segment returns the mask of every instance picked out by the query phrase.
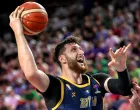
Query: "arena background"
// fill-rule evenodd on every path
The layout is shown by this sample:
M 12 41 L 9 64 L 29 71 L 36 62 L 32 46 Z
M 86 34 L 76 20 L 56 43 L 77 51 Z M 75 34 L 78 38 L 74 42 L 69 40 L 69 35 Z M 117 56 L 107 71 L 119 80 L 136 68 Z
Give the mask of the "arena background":
M 109 68 L 107 65 L 110 59 L 108 54 L 108 50 L 110 47 L 114 50 L 131 42 L 132 46 L 128 53 L 128 57 L 127 66 L 132 79 L 140 84 L 140 20 L 140 0 L 93 0 L 37 0 L 37 2 L 44 6 L 48 12 L 49 18 L 49 22 L 44 31 L 38 35 L 30 37 L 26 36 L 28 42 L 32 50 L 37 62 L 38 68 L 47 73 L 54 75 L 59 75 L 61 74 L 60 70 L 53 59 L 53 55 L 52 55 L 55 44 L 72 34 L 75 35 L 81 39 L 81 44 L 85 52 L 89 68 L 89 72 L 95 74 L 98 72 L 103 72 L 110 75 L 115 78 L 117 78 L 117 74 L 114 68 Z M 28 0 L 24 1 L 20 0 L 3 0 L 0 4 L 0 110 L 48 110 L 44 103 L 44 99 L 36 92 L 34 87 L 27 81 L 19 65 L 17 57 L 17 50 L 15 41 L 13 33 L 9 25 L 9 15 L 15 8 Z M 105 110 L 131 110 L 129 102 L 129 97 L 125 97 L 118 95 L 114 95 L 110 93 L 107 93 L 104 98 L 104 106 Z

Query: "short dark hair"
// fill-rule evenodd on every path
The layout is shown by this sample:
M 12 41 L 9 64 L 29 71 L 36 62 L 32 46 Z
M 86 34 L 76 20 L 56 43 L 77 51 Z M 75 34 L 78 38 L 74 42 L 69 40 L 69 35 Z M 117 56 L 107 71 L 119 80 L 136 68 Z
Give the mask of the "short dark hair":
M 74 43 L 78 44 L 79 45 L 80 45 L 80 41 L 77 37 L 73 36 L 72 36 L 65 38 L 62 42 L 58 43 L 56 47 L 55 48 L 54 55 L 54 59 L 58 64 L 61 68 L 61 66 L 60 61 L 58 59 L 59 55 L 60 55 L 64 52 L 65 48 L 64 46 L 67 44 Z

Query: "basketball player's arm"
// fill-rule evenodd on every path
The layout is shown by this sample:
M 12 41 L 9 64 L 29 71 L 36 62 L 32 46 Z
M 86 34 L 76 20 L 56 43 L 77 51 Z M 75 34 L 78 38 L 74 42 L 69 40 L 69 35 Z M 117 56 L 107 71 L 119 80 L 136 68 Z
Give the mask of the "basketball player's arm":
M 126 68 L 124 71 L 120 72 L 118 72 L 118 78 L 113 78 L 108 75 L 104 73 L 100 73 L 93 75 L 94 78 L 99 81 L 99 82 L 101 86 L 101 88 L 103 95 L 107 92 L 114 93 L 112 94 L 117 94 L 125 96 L 133 94 L 131 92 L 132 85 L 129 74 Z
M 104 85 L 104 89 L 105 87 L 106 91 L 116 94 L 119 94 L 124 96 L 131 95 L 131 91 L 130 91 L 132 86 L 130 76 L 127 70 L 126 62 L 127 60 L 127 53 L 129 49 L 131 46 L 131 44 L 129 44 L 126 46 L 121 47 L 114 52 L 112 48 L 109 49 L 109 52 L 111 60 L 108 64 L 108 65 L 111 69 L 112 67 L 115 68 L 115 69 L 118 73 L 118 79 L 109 78 L 105 80 Z
M 48 88 L 50 82 L 48 76 L 43 72 L 39 70 L 38 69 L 34 59 L 33 55 L 25 37 L 23 31 L 23 27 L 21 21 L 20 16 L 23 11 L 23 9 L 19 9 L 19 7 L 18 6 L 15 10 L 15 11 L 12 12 L 9 17 L 10 17 L 10 25 L 15 35 L 17 45 L 18 53 L 18 57 L 20 65 L 25 75 L 25 76 L 30 83 L 36 88 L 40 91 L 43 92 Z
M 50 83 L 47 90 L 45 92 L 41 92 L 37 90 L 38 92 L 42 94 L 46 102 L 47 107 L 52 108 L 59 102 L 62 96 L 61 97 L 62 93 L 61 92 L 63 91 L 61 87 L 62 85 L 60 84 L 63 84 L 59 82 L 61 81 L 59 80 L 55 77 L 51 75 L 48 74 L 48 75 L 50 82 Z

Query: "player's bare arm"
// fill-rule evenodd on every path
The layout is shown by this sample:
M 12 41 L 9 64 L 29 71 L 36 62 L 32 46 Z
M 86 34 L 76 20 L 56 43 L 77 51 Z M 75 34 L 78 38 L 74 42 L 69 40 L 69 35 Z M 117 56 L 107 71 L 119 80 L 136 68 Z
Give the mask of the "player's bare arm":
M 10 19 L 10 24 L 9 24 L 13 31 L 15 35 L 18 51 L 18 57 L 20 65 L 26 77 L 31 84 L 40 91 L 43 92 L 48 88 L 49 83 L 49 79 L 47 75 L 43 72 L 39 70 L 38 69 L 34 59 L 34 57 L 32 53 L 30 48 L 29 47 L 24 35 L 23 30 L 23 28 L 20 17 L 24 9 L 25 8 L 19 9 L 19 8 L 18 6 L 15 10 L 15 11 L 12 12 L 9 17 Z

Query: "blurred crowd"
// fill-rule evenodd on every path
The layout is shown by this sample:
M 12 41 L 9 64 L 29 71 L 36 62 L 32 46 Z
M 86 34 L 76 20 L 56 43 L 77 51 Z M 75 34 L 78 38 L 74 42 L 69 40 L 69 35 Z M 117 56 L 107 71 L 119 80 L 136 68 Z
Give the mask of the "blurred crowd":
M 88 70 L 91 74 L 95 74 L 101 72 L 108 74 L 112 77 L 116 78 L 118 77 L 115 69 L 107 66 L 110 59 L 108 52 L 109 48 L 112 48 L 114 51 L 118 48 L 131 42 L 131 48 L 128 53 L 127 67 L 132 80 L 140 84 L 140 21 L 140 0 L 135 0 L 126 6 L 119 8 L 115 6 L 114 1 L 108 4 L 103 6 L 97 2 L 91 3 L 93 4 L 88 3 L 89 0 L 86 2 L 77 2 L 73 4 L 66 7 L 60 7 L 56 8 L 54 12 L 49 17 L 49 22 L 44 31 L 37 35 L 33 36 L 26 36 L 26 38 L 32 51 L 36 61 L 38 68 L 46 73 L 51 74 L 55 76 L 59 76 L 61 74 L 61 70 L 57 65 L 53 58 L 54 47 L 55 47 L 57 43 L 69 36 L 73 35 L 79 38 L 87 59 L 88 66 L 89 66 Z M 0 93 L 0 110 L 47 110 L 44 100 L 40 94 L 36 90 L 26 79 L 23 72 L 20 67 L 18 60 L 17 49 L 13 33 L 8 29 L 6 30 L 0 30 Z M 104 110 L 131 110 L 129 101 L 129 97 L 126 97 L 118 95 L 114 95 L 110 93 L 106 93 L 104 99 Z M 7 16 L 3 16 L 6 21 Z M 4 23 L 2 27 L 4 28 Z

